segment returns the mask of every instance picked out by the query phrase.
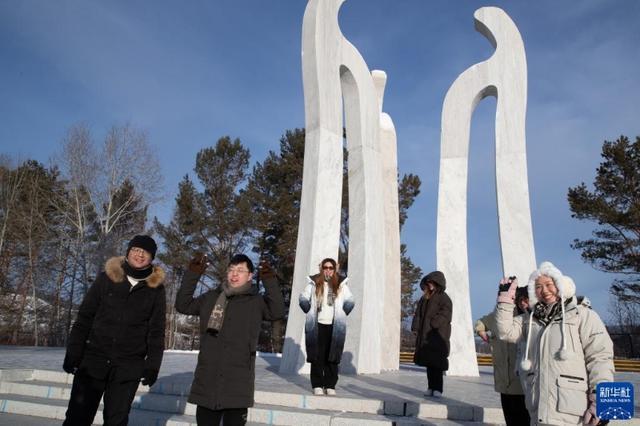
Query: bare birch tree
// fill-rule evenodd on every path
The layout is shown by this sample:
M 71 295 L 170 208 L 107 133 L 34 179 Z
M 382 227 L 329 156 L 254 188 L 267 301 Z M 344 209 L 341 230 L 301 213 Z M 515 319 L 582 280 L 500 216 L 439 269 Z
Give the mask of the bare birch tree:
M 112 126 L 107 133 L 101 147 L 97 149 L 87 125 L 82 123 L 70 127 L 64 140 L 60 163 L 68 184 L 71 201 L 68 218 L 76 229 L 80 250 L 86 249 L 87 232 L 93 231 L 96 244 L 94 264 L 98 267 L 107 256 L 114 254 L 121 239 L 135 232 L 142 232 L 146 221 L 146 217 L 141 221 L 132 217 L 145 213 L 148 206 L 161 200 L 163 196 L 163 183 L 157 156 L 149 143 L 147 133 L 128 124 L 121 126 Z
M 62 141 L 62 148 L 57 160 L 66 179 L 66 193 L 59 198 L 58 206 L 72 230 L 73 242 L 70 246 L 73 262 L 69 269 L 67 324 L 67 332 L 70 327 L 74 300 L 87 291 L 90 283 L 100 270 L 106 258 L 116 253 L 122 240 L 135 233 L 144 231 L 147 206 L 162 199 L 162 178 L 157 157 L 148 140 L 147 133 L 128 124 L 110 127 L 100 147 L 95 141 L 86 123 L 79 123 L 70 127 Z M 77 286 L 79 282 L 82 286 L 78 292 Z
M 0 227 L 0 256 L 2 255 L 6 238 L 7 232 L 10 222 L 13 218 L 19 192 L 24 182 L 26 174 L 26 169 L 22 168 L 14 170 L 11 164 L 11 160 L 4 155 L 0 160 L 0 218 L 1 222 Z M 0 278 L 5 276 L 4 269 L 0 273 Z M 3 278 L 1 281 L 6 282 Z

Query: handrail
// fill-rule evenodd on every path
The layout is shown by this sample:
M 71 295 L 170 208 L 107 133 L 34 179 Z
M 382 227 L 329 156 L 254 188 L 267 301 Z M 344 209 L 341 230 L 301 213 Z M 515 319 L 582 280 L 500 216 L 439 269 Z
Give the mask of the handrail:
M 640 359 L 614 359 L 614 366 L 616 372 L 640 372 Z M 492 366 L 492 354 L 477 354 L 478 365 L 483 366 Z M 413 352 L 400 352 L 400 363 L 413 363 Z

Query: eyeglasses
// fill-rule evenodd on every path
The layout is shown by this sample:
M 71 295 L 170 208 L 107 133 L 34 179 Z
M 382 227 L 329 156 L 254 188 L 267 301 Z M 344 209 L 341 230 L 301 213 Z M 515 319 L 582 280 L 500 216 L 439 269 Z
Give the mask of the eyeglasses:
M 130 253 L 137 254 L 145 255 L 149 255 L 150 257 L 150 253 L 143 249 L 141 248 L 135 247 L 130 249 Z
M 228 268 L 227 271 L 228 274 L 241 274 L 251 272 L 247 269 L 235 268 Z
M 323 266 L 322 269 L 325 270 L 333 270 L 336 269 L 332 266 Z

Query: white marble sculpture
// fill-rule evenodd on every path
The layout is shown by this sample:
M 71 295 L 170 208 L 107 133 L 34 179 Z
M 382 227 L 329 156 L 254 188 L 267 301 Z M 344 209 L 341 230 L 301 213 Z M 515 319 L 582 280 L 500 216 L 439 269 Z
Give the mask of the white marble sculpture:
M 387 317 L 398 318 L 397 328 L 399 333 L 399 271 L 397 278 L 397 314 L 387 312 L 384 298 L 386 281 L 393 278 L 386 275 L 385 248 L 385 210 L 382 174 L 383 167 L 380 144 L 380 119 L 385 123 L 385 141 L 396 141 L 391 120 L 381 115 L 382 90 L 376 90 L 371 73 L 358 51 L 343 37 L 338 24 L 338 11 L 344 0 L 310 0 L 305 11 L 302 38 L 302 63 L 305 104 L 306 136 L 301 205 L 291 303 L 280 370 L 284 373 L 305 372 L 304 314 L 297 306 L 297 298 L 306 283 L 306 276 L 317 271 L 319 262 L 325 257 L 338 257 L 343 157 L 343 110 L 347 135 L 349 202 L 349 283 L 357 304 L 348 319 L 347 337 L 341 367 L 344 372 L 379 373 L 383 367 L 398 369 L 395 356 L 383 358 L 382 352 L 398 352 L 399 344 L 392 348 L 388 342 L 382 343 L 382 337 L 395 333 L 383 330 Z M 392 167 L 387 160 L 384 166 L 389 174 Z M 397 246 L 399 263 L 399 244 L 394 241 L 390 245 Z M 393 181 L 398 187 L 395 171 Z
M 381 369 L 386 371 L 399 369 L 399 356 L 401 325 L 401 273 L 399 216 L 397 153 L 397 144 L 395 128 L 391 117 L 382 111 L 384 91 L 387 76 L 383 71 L 375 70 L 372 73 L 374 84 L 378 92 L 380 111 L 380 147 L 382 162 L 384 213 L 385 256 L 384 305 L 382 332 L 383 349 L 381 353 Z M 383 348 L 398 348 L 398 350 L 387 350 Z
M 527 69 L 523 41 L 516 26 L 505 12 L 496 7 L 482 7 L 474 13 L 476 29 L 488 39 L 496 50 L 490 58 L 467 69 L 455 80 L 445 97 L 442 116 L 441 154 L 438 201 L 437 232 L 437 268 L 445 273 L 447 281 L 447 290 L 453 302 L 453 315 L 449 375 L 478 376 L 478 370 L 474 343 L 469 295 L 469 282 L 467 248 L 467 182 L 469 135 L 472 113 L 479 102 L 489 95 L 497 98 L 495 127 L 496 139 L 496 187 L 503 274 L 526 278 L 536 266 L 530 213 L 525 143 L 525 121 L 527 90 Z M 492 291 L 494 283 L 476 282 L 474 284 Z

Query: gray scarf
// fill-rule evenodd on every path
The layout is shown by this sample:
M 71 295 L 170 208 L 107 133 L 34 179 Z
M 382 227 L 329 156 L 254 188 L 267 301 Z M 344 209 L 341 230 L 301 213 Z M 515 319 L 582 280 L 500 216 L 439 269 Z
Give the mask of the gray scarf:
M 330 283 L 327 279 L 325 279 L 323 284 L 325 287 L 327 291 L 327 305 L 329 306 L 333 306 L 335 299 L 335 295 L 332 289 L 332 287 Z M 316 302 L 318 312 L 321 310 L 322 306 L 322 300 Z
M 228 297 L 242 294 L 246 294 L 250 292 L 252 287 L 252 283 L 248 282 L 243 286 L 235 288 L 229 286 L 227 282 L 223 282 L 221 286 L 222 290 L 219 295 L 216 301 L 208 321 L 207 331 L 213 331 L 216 335 L 221 329 L 223 324 L 226 307 L 228 303 Z
M 542 302 L 538 302 L 534 307 L 533 316 L 541 323 L 545 326 L 552 322 L 559 312 L 560 312 L 561 308 L 560 302 L 556 302 L 550 305 L 546 305 Z
M 329 306 L 333 306 L 335 298 L 335 296 L 330 283 L 328 280 L 325 280 L 325 284 L 327 291 L 327 305 Z

